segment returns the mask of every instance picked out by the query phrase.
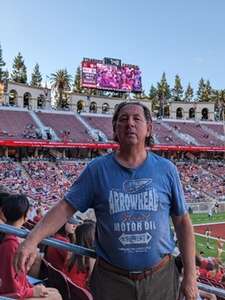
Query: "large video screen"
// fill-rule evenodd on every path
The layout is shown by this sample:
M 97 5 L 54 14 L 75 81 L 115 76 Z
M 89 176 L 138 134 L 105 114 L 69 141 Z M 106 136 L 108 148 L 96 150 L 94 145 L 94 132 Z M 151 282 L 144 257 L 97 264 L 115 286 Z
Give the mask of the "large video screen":
M 82 62 L 81 71 L 81 83 L 83 87 L 92 88 L 96 88 L 96 74 L 97 70 L 96 66 L 96 62 L 90 61 L 84 61 Z
M 142 90 L 141 76 L 141 72 L 138 66 L 128 65 L 124 65 L 120 66 L 105 64 L 103 62 L 90 60 L 91 61 L 82 61 L 82 74 L 81 78 L 82 86 L 84 87 L 101 89 L 108 90 L 127 92 L 141 92 Z

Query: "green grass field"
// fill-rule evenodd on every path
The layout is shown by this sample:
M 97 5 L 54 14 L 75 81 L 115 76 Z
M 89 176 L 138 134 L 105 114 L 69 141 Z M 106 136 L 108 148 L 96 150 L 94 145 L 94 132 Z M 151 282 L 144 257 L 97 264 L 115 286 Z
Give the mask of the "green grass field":
M 193 224 L 208 223 L 225 222 L 225 212 L 221 213 L 214 214 L 209 220 L 207 213 L 195 213 L 190 215 L 192 220 L 192 222 Z
M 195 224 L 201 224 L 223 222 L 225 222 L 225 213 L 219 213 L 215 215 L 211 216 L 213 217 L 209 219 L 207 213 L 202 213 L 200 214 L 193 214 L 191 215 L 192 223 Z M 216 248 L 216 244 L 215 240 L 210 240 L 209 247 L 210 245 L 210 249 L 207 249 L 206 244 L 206 238 L 198 236 L 196 236 L 196 249 L 198 254 L 200 251 L 204 251 L 205 254 L 203 255 L 206 257 L 214 257 L 217 255 Z M 224 248 L 224 252 L 223 252 L 221 257 L 223 262 L 225 262 L 225 246 Z

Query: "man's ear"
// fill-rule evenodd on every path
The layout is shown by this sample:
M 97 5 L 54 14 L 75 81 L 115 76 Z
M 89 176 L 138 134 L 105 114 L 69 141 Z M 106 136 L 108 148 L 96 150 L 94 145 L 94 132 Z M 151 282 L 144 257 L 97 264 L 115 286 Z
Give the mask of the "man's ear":
M 147 137 L 150 137 L 152 132 L 152 123 L 149 122 L 147 125 Z

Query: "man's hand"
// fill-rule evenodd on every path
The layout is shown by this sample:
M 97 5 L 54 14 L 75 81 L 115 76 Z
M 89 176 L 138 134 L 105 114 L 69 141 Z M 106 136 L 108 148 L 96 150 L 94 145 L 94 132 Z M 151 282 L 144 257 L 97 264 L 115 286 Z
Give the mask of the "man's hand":
M 180 289 L 178 300 L 197 300 L 198 296 L 198 291 L 196 279 L 196 276 L 192 276 L 192 278 L 183 278 Z
M 32 244 L 32 242 L 28 239 L 26 240 L 25 240 L 21 243 L 16 252 L 16 254 L 14 258 L 14 267 L 16 272 L 18 273 L 20 272 L 27 273 L 33 264 L 37 255 L 37 246 L 36 244 Z

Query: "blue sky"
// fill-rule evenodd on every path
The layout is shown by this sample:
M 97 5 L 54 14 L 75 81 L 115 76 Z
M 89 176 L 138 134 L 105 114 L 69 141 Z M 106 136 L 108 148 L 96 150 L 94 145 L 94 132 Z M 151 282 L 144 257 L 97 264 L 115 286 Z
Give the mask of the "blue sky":
M 29 75 L 37 61 L 44 78 L 60 68 L 67 68 L 72 76 L 83 57 L 88 57 L 101 59 L 105 57 L 121 58 L 123 62 L 139 65 L 142 71 L 143 85 L 145 92 L 149 90 L 150 86 L 160 80 L 162 73 L 165 72 L 170 86 L 174 85 L 174 78 L 176 74 L 180 75 L 184 88 L 190 82 L 195 89 L 200 78 L 209 79 L 213 87 L 220 89 L 225 89 L 225 0 L 141 0 L 137 1 L 131 0 L 41 0 L 37 1 L 31 0 L 9 0 L 1 2 L 0 27 L 0 41 L 3 52 L 3 57 L 10 72 L 15 55 L 20 51 L 24 57 Z

